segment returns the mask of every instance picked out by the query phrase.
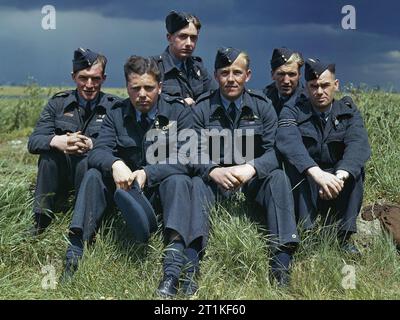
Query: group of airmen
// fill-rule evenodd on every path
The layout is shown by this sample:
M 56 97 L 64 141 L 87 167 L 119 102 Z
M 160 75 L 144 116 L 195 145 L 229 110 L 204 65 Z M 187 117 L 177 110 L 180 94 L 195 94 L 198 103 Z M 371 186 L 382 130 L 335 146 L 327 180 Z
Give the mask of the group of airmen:
M 168 47 L 161 55 L 150 57 L 130 56 L 124 66 L 128 98 L 124 100 L 100 90 L 106 78 L 106 57 L 88 49 L 79 48 L 74 52 L 72 78 L 77 89 L 55 94 L 46 105 L 28 142 L 28 151 L 39 155 L 38 170 L 33 209 L 35 223 L 31 230 L 32 235 L 41 234 L 52 221 L 53 213 L 65 208 L 70 191 L 74 192 L 74 208 L 68 235 L 69 239 L 62 281 L 71 281 L 83 255 L 84 243 L 92 243 L 105 214 L 120 211 L 135 239 L 145 243 L 158 226 L 157 216 L 161 217 L 166 248 L 163 260 L 163 276 L 156 291 L 161 297 L 174 297 L 179 291 L 188 296 L 197 293 L 200 262 L 205 252 L 209 231 L 209 211 L 216 202 L 231 199 L 239 191 L 244 193 L 247 201 L 264 218 L 270 246 L 270 277 L 280 287 L 289 286 L 293 255 L 300 242 L 299 229 L 312 230 L 320 213 L 328 223 L 336 226 L 338 243 L 344 252 L 356 255 L 361 254 L 349 238 L 356 232 L 356 220 L 362 204 L 366 162 L 371 153 L 367 135 L 360 112 L 350 97 L 334 99 L 339 87 L 334 64 L 310 58 L 304 61 L 300 53 L 284 47 L 274 49 L 270 63 L 273 82 L 262 91 L 252 91 L 245 86 L 251 77 L 250 60 L 246 52 L 232 47 L 221 47 L 216 54 L 213 77 L 208 73 L 199 57 L 193 56 L 201 26 L 199 19 L 194 14 L 172 11 L 166 18 Z M 208 148 L 199 148 L 198 153 L 209 153 L 217 147 L 218 155 L 207 162 L 172 163 L 167 155 L 157 163 L 149 162 L 147 155 L 156 142 L 145 134 L 154 130 L 168 136 L 173 122 L 178 133 L 190 128 L 200 136 L 205 129 L 230 132 L 243 129 L 242 144 L 253 143 L 253 158 L 240 161 L 225 154 L 232 150 L 224 139 L 211 139 Z M 300 81 L 302 68 L 304 64 L 305 87 Z M 164 143 L 168 151 L 172 140 L 167 138 Z

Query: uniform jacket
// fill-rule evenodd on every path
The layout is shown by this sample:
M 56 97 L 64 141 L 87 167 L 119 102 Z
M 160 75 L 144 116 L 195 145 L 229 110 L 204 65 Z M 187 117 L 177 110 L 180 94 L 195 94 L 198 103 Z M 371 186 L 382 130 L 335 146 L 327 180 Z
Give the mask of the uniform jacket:
M 303 85 L 300 81 L 296 89 L 293 93 L 292 96 L 285 102 L 283 104 L 279 98 L 278 89 L 276 88 L 275 81 L 264 88 L 263 92 L 272 102 L 273 105 L 278 116 L 279 118 L 279 115 L 284 105 L 289 107 L 293 107 L 296 103 L 298 99 L 306 97 L 306 93 Z
M 154 142 L 145 138 L 145 132 L 136 120 L 136 112 L 129 99 L 127 99 L 115 105 L 105 119 L 99 136 L 92 151 L 89 156 L 89 166 L 96 168 L 106 176 L 112 176 L 112 165 L 116 160 L 121 160 L 133 171 L 145 167 L 148 179 L 148 184 L 150 185 L 169 175 L 171 166 L 166 164 L 161 164 L 149 165 L 146 159 L 146 151 Z M 157 129 L 157 133 L 166 138 L 161 142 L 168 152 L 170 139 L 177 138 L 170 136 L 173 125 L 176 125 L 178 134 L 183 128 L 192 128 L 192 114 L 190 108 L 185 108 L 181 99 L 164 95 L 160 95 L 156 106 L 153 107 L 158 110 L 154 121 L 149 129 Z M 165 159 L 159 160 L 168 162 L 168 153 Z
M 51 98 L 42 112 L 34 130 L 29 138 L 28 145 L 28 149 L 30 153 L 39 154 L 50 150 L 50 142 L 55 135 L 63 135 L 69 132 L 74 132 L 81 131 L 83 135 L 90 137 L 94 142 L 97 137 L 104 118 L 113 105 L 119 101 L 118 97 L 100 92 L 97 105 L 95 107 L 91 117 L 84 122 L 83 114 L 84 110 L 78 103 L 76 90 L 71 90 L 58 93 Z
M 277 123 L 277 117 L 273 107 L 270 101 L 262 92 L 258 92 L 246 89 L 243 94 L 242 99 L 242 105 L 238 113 L 234 122 L 231 121 L 221 101 L 219 90 L 207 93 L 200 97 L 193 109 L 194 115 L 194 127 L 198 134 L 201 135 L 201 129 L 215 129 L 220 130 L 227 129 L 233 132 L 234 129 L 252 129 L 254 133 L 243 131 L 247 136 L 251 136 L 254 143 L 254 158 L 249 161 L 255 168 L 259 179 L 264 178 L 273 170 L 278 168 L 278 162 L 274 148 Z M 218 160 L 204 165 L 199 165 L 196 169 L 206 182 L 209 180 L 209 173 L 211 169 L 219 165 L 226 166 L 236 165 L 232 156 L 232 163 L 224 163 L 224 145 L 222 137 L 220 143 L 220 156 Z M 209 141 L 210 147 L 206 150 L 199 151 L 209 153 L 211 161 L 212 141 L 210 137 Z M 243 150 L 246 150 L 246 137 L 242 137 Z M 245 156 L 243 151 L 241 156 Z
M 173 96 L 185 98 L 190 97 L 195 100 L 202 94 L 215 87 L 215 84 L 204 66 L 201 58 L 194 56 L 189 57 L 186 62 L 187 68 L 187 75 L 176 67 L 167 48 L 162 54 L 162 55 L 154 57 L 160 69 L 162 76 L 162 82 L 163 84 L 162 89 L 163 93 Z
M 276 141 L 278 149 L 286 159 L 291 164 L 302 174 L 309 168 L 317 165 L 322 169 L 344 170 L 348 172 L 355 178 L 361 174 L 362 169 L 369 158 L 371 154 L 367 133 L 363 124 L 363 120 L 359 111 L 353 102 L 350 97 L 345 97 L 340 100 L 334 100 L 329 118 L 324 129 L 322 125 L 322 121 L 312 107 L 309 101 L 305 100 L 299 103 L 293 108 L 285 106 L 280 114 Z

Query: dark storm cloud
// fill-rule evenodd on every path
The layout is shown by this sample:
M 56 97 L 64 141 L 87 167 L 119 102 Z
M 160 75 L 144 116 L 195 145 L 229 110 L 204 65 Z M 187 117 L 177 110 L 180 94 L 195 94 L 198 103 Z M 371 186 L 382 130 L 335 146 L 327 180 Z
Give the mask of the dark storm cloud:
M 320 57 L 337 63 L 339 76 L 342 82 L 365 83 L 372 85 L 394 84 L 399 90 L 399 63 L 400 33 L 396 17 L 399 5 L 394 1 L 388 9 L 387 0 L 376 3 L 361 1 L 352 1 L 357 13 L 357 30 L 343 30 L 340 25 L 342 17 L 341 8 L 348 1 L 271 1 L 237 0 L 213 1 L 209 0 L 197 1 L 88 1 L 81 2 L 73 0 L 68 2 L 56 1 L 0 1 L 0 41 L 3 45 L 0 51 L 0 83 L 15 82 L 20 83 L 26 80 L 27 75 L 33 75 L 42 84 L 71 84 L 69 75 L 73 49 L 82 46 L 98 50 L 106 54 L 109 60 L 107 85 L 120 86 L 124 84 L 122 69 L 123 63 L 130 54 L 153 55 L 161 53 L 166 46 L 164 19 L 166 14 L 172 9 L 194 12 L 201 18 L 203 25 L 196 53 L 201 56 L 211 73 L 216 50 L 220 46 L 236 46 L 249 52 L 253 71 L 251 86 L 261 88 L 270 80 L 269 61 L 273 47 L 284 45 L 301 51 L 306 56 Z M 40 11 L 44 4 L 53 4 L 57 11 L 57 30 L 43 31 L 40 26 L 42 15 Z

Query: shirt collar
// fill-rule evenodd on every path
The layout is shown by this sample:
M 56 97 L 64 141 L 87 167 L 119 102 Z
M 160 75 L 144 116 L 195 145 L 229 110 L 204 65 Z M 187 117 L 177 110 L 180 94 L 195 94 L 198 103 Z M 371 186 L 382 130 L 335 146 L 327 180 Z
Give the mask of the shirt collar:
M 76 91 L 77 93 L 76 92 L 78 103 L 78 104 L 84 108 L 86 108 L 87 103 L 89 102 L 90 108 L 92 111 L 96 103 L 98 96 L 96 96 L 96 98 L 90 101 L 89 101 L 85 99 L 79 95 L 78 91 Z
M 173 64 L 180 70 L 182 70 L 184 67 L 184 61 L 181 60 L 175 57 L 175 55 L 171 52 L 169 46 L 168 48 L 168 52 L 171 57 Z
M 154 106 L 147 114 L 147 118 L 148 118 L 153 121 L 154 121 L 158 110 L 157 106 Z M 136 120 L 139 122 L 141 119 L 141 112 L 135 109 L 136 115 Z
M 326 120 L 329 116 L 331 112 L 332 108 L 332 102 L 330 106 L 330 107 L 325 110 L 326 111 L 321 111 L 318 109 L 314 107 L 313 108 L 314 112 L 319 116 L 321 117 L 324 112 Z
M 232 102 L 232 101 L 227 100 L 220 92 L 220 95 L 221 101 L 225 109 L 228 110 L 229 107 Z M 242 105 L 242 96 L 244 95 L 241 95 L 241 96 L 234 101 L 233 101 L 237 110 L 240 110 L 240 106 Z

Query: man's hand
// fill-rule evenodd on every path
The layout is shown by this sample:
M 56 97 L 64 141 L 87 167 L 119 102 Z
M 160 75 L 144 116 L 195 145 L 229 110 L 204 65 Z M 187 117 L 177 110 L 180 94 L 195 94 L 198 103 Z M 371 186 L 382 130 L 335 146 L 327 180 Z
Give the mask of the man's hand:
M 189 97 L 184 99 L 185 103 L 189 106 L 191 106 L 195 104 L 195 101 L 191 98 Z
M 322 199 L 327 200 L 335 199 L 339 194 L 343 188 L 344 182 L 340 179 L 334 175 L 324 171 L 317 166 L 308 169 L 307 172 L 320 187 L 319 194 Z
M 128 190 L 130 187 L 133 181 L 132 175 L 132 171 L 130 169 L 123 161 L 119 160 L 118 160 L 114 162 L 112 166 L 112 170 L 113 178 L 117 188 L 122 188 L 120 189 Z
M 337 177 L 343 181 L 347 180 L 348 179 L 350 175 L 349 172 L 348 172 L 344 170 L 337 170 L 335 174 L 336 176 Z
M 143 170 L 138 170 L 134 171 L 131 175 L 131 180 L 134 181 L 136 180 L 140 188 L 143 189 L 145 185 L 147 178 L 146 172 L 142 169 Z
M 229 167 L 218 167 L 214 169 L 209 173 L 209 177 L 218 185 L 225 190 L 233 190 L 240 186 L 241 185 L 241 181 L 232 174 Z
M 83 154 L 87 152 L 91 149 L 93 148 L 93 144 L 92 140 L 84 135 L 83 136 L 79 130 L 78 132 L 72 133 L 67 133 L 67 142 L 68 146 L 66 150 L 63 152 L 70 154 Z
M 64 135 L 58 135 L 54 136 L 50 143 L 50 146 L 57 149 L 62 152 L 69 154 L 83 154 L 93 148 L 92 140 L 84 135 L 82 135 L 80 131 L 72 133 L 68 133 Z
M 238 165 L 230 167 L 229 166 L 230 171 L 235 178 L 236 178 L 243 184 L 247 182 L 252 178 L 255 176 L 256 172 L 255 168 L 249 164 L 245 164 L 241 165 Z

